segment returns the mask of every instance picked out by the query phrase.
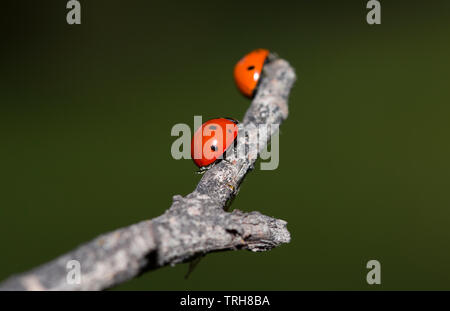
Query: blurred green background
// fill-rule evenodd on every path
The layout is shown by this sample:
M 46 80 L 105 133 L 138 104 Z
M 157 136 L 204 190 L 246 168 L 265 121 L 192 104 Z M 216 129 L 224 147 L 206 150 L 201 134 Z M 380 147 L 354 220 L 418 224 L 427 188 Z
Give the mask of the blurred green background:
M 234 64 L 245 53 L 257 47 L 269 48 L 292 63 L 299 77 L 290 97 L 290 116 L 281 128 L 279 169 L 271 171 L 256 170 L 248 175 L 232 208 L 259 212 L 287 220 L 293 241 L 268 253 L 228 252 L 207 255 L 189 280 L 183 278 L 188 265 L 168 267 L 145 274 L 115 289 L 128 290 L 351 290 L 450 289 L 450 150 L 449 145 L 450 85 L 450 1 L 382 1 L 382 25 L 366 24 L 366 1 L 230 1 L 186 2 L 114 1 L 82 1 L 82 25 L 69 26 L 66 22 L 66 1 L 2 1 L 1 35 L 0 124 L 0 280 L 39 265 L 104 232 L 160 215 L 171 203 L 172 195 L 190 193 L 200 178 L 192 161 L 171 159 L 171 127 L 178 122 L 193 125 L 193 115 L 204 117 L 230 116 L 241 119 L 250 102 L 237 92 L 231 75 Z M 381 261 L 382 286 L 367 286 L 365 265 L 371 258 Z

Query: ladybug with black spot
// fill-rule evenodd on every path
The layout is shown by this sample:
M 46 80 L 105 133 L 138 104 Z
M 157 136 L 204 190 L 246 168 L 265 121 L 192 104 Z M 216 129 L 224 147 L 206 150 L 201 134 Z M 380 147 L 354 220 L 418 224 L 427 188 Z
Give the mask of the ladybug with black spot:
M 225 158 L 226 152 L 231 146 L 235 144 L 238 132 L 238 121 L 232 118 L 215 118 L 203 123 L 201 127 L 195 131 L 191 143 L 191 157 L 196 165 L 200 168 L 199 172 L 204 172 L 218 162 Z
M 261 76 L 264 65 L 269 61 L 270 54 L 268 50 L 264 49 L 257 49 L 247 54 L 241 59 L 237 63 L 234 68 L 234 79 L 237 86 L 241 93 L 245 96 L 252 99 L 255 95 Z

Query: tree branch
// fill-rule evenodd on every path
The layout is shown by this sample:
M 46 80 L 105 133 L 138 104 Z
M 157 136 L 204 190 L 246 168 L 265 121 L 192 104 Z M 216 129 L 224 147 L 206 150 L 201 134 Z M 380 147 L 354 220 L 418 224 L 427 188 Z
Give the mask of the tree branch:
M 194 191 L 185 197 L 176 195 L 170 208 L 161 216 L 104 234 L 66 254 L 23 274 L 11 277 L 0 284 L 0 290 L 102 290 L 122 283 L 146 271 L 191 260 L 201 255 L 216 251 L 243 249 L 254 251 L 265 251 L 290 241 L 290 235 L 286 228 L 286 222 L 263 215 L 258 212 L 244 213 L 238 210 L 229 213 L 224 210 L 237 194 L 244 178 L 253 168 L 256 158 L 251 156 L 239 157 L 234 153 L 227 157 L 227 161 L 221 161 L 205 173 Z M 287 99 L 291 88 L 296 78 L 294 71 L 287 62 L 272 56 L 272 61 L 265 66 L 258 92 L 239 127 L 246 130 L 249 135 L 239 135 L 237 145 L 246 149 L 257 148 L 258 152 L 264 148 L 278 127 L 272 126 L 268 134 L 258 132 L 257 125 L 280 124 L 288 115 Z M 81 284 L 69 284 L 67 280 L 68 270 L 67 263 L 72 260 L 77 260 L 81 266 Z M 258 134 L 263 143 L 258 143 L 255 138 Z

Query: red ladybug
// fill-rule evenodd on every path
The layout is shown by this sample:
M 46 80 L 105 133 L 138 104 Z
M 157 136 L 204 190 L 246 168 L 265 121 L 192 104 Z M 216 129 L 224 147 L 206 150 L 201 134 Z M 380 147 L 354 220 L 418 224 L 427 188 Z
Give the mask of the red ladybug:
M 210 168 L 213 164 L 222 159 L 227 150 L 236 140 L 238 129 L 237 125 L 238 121 L 231 118 L 216 118 L 203 123 L 201 127 L 194 132 L 191 144 L 191 156 L 194 162 L 200 169 L 200 171 L 204 171 Z
M 257 49 L 247 54 L 235 65 L 234 72 L 234 78 L 237 86 L 243 95 L 250 98 L 254 97 L 261 75 L 264 64 L 267 62 L 269 55 L 269 51 L 265 49 Z

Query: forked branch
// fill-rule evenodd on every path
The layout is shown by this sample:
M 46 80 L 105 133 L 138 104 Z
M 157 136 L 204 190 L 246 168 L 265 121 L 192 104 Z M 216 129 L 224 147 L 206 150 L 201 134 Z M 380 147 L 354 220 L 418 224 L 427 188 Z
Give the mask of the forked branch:
M 263 215 L 258 212 L 243 213 L 237 210 L 230 213 L 223 211 L 237 194 L 244 178 L 253 168 L 256 158 L 247 156 L 243 157 L 232 155 L 225 161 L 221 161 L 205 173 L 194 191 L 184 197 L 178 195 L 174 196 L 172 205 L 163 215 L 104 234 L 70 252 L 25 273 L 11 277 L 0 284 L 0 290 L 103 290 L 127 281 L 146 271 L 191 260 L 201 255 L 216 251 L 243 249 L 254 251 L 266 251 L 290 241 L 290 235 L 286 228 L 286 222 Z M 258 91 L 239 127 L 257 131 L 257 125 L 281 124 L 288 116 L 288 96 L 296 77 L 293 68 L 284 60 L 273 57 L 273 61 L 265 65 Z M 259 152 L 266 146 L 277 127 L 270 127 L 274 129 L 263 137 L 259 136 L 259 143 L 250 138 L 258 135 L 239 136 L 237 144 L 247 149 L 256 148 Z M 79 284 L 68 281 L 68 263 L 74 260 L 80 262 L 81 276 Z

